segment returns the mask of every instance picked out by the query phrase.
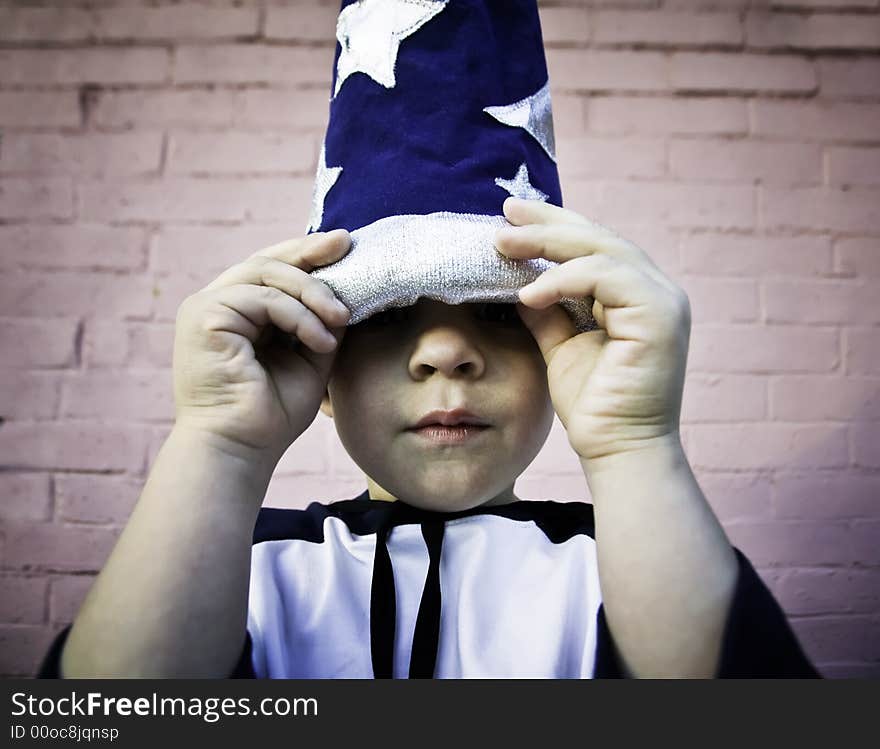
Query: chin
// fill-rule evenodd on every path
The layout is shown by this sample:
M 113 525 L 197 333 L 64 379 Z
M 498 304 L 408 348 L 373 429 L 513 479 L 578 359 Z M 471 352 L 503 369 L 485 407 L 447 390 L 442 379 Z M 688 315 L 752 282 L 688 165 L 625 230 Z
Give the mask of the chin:
M 449 486 L 445 492 L 429 491 L 422 492 L 416 495 L 408 492 L 403 492 L 395 495 L 402 501 L 415 507 L 430 511 L 453 512 L 467 510 L 482 505 L 494 498 L 495 493 L 485 497 L 484 493 L 465 490 L 457 491 Z

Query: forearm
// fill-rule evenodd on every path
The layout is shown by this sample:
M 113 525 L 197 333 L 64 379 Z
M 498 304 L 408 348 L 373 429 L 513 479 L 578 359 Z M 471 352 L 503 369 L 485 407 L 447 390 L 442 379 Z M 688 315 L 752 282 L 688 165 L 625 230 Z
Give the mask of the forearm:
M 82 606 L 66 642 L 61 661 L 62 676 L 177 677 L 223 677 L 232 670 L 241 651 L 246 624 L 252 533 L 274 466 L 271 461 L 259 460 L 176 425 L 158 454 L 138 502 L 109 559 Z
M 650 677 L 709 677 L 715 674 L 725 623 L 736 582 L 738 562 L 722 528 L 695 479 L 677 434 L 640 450 L 581 462 L 594 502 L 599 573 L 606 617 L 618 649 L 632 675 Z

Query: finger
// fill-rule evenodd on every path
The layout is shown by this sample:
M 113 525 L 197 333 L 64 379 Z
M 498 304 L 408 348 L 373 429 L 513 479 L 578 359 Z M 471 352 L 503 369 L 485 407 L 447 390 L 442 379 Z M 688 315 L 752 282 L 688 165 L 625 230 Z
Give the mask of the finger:
M 496 233 L 496 247 L 505 256 L 518 259 L 541 258 L 561 263 L 588 254 L 601 253 L 613 258 L 642 266 L 650 266 L 651 272 L 659 273 L 659 269 L 641 248 L 622 238 L 602 232 L 587 224 L 532 224 L 523 226 L 501 228 Z
M 521 225 L 533 223 L 540 223 L 544 224 L 555 223 L 588 224 L 592 222 L 582 215 L 574 211 L 560 207 L 545 201 L 529 200 L 510 196 L 504 201 L 503 208 L 504 214 L 513 225 Z
M 317 232 L 309 235 L 288 240 L 262 249 L 255 253 L 250 257 L 269 257 L 282 260 L 309 273 L 316 268 L 336 262 L 348 252 L 351 246 L 351 235 L 346 229 L 336 229 L 329 232 Z
M 581 298 L 590 296 L 597 300 L 605 307 L 635 307 L 651 304 L 659 297 L 660 288 L 652 278 L 633 265 L 615 260 L 605 255 L 588 255 L 573 259 L 544 271 L 536 280 L 519 290 L 519 299 L 529 307 L 544 308 L 558 302 L 564 297 Z
M 243 262 L 233 266 L 222 273 L 202 290 L 205 291 L 237 285 L 250 285 L 274 287 L 299 300 L 321 317 L 329 325 L 344 325 L 350 318 L 350 312 L 326 284 L 300 268 L 266 255 L 256 255 Z
M 592 308 L 592 314 L 599 327 L 604 328 L 606 327 L 604 306 L 598 300 L 594 300 Z
M 533 309 L 518 302 L 515 306 L 523 322 L 529 330 L 536 341 L 547 363 L 554 348 L 577 334 L 577 330 L 570 317 L 563 308 L 558 305 L 553 305 L 546 309 L 540 310 Z
M 329 352 L 336 347 L 337 339 L 314 312 L 297 299 L 274 287 L 242 284 L 218 288 L 205 295 L 204 303 L 212 302 L 227 313 L 211 314 L 207 323 L 211 330 L 223 330 L 241 335 L 255 344 L 265 326 L 272 323 L 283 332 L 292 336 L 317 352 Z

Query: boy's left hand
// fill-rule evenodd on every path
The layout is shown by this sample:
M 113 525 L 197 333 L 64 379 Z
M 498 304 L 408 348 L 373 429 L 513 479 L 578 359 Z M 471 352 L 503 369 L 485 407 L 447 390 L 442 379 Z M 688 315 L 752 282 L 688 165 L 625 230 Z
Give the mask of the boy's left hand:
M 574 450 L 586 461 L 647 446 L 666 439 L 679 440 L 679 422 L 691 323 L 690 306 L 686 293 L 672 282 L 639 247 L 572 211 L 544 202 L 508 198 L 504 204 L 505 215 L 512 226 L 497 231 L 496 246 L 507 257 L 522 259 L 541 257 L 559 262 L 521 290 L 517 310 L 536 341 L 545 359 L 551 400 Z M 566 311 L 557 304 L 563 297 L 594 297 L 593 314 L 601 328 L 579 334 Z

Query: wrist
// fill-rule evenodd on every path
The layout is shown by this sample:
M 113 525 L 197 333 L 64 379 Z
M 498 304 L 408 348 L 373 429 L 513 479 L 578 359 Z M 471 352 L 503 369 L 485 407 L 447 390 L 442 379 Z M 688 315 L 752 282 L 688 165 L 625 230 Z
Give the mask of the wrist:
M 245 476 L 250 476 L 257 482 L 268 482 L 283 453 L 264 448 L 249 446 L 191 422 L 177 420 L 174 425 L 168 439 L 180 443 L 186 451 L 197 455 L 210 462 L 215 461 Z
M 589 458 L 579 456 L 582 469 L 588 478 L 592 475 L 599 475 L 611 471 L 630 470 L 636 465 L 643 465 L 645 460 L 667 462 L 676 464 L 687 460 L 684 451 L 679 430 L 676 430 L 650 438 L 635 440 L 607 453 Z

